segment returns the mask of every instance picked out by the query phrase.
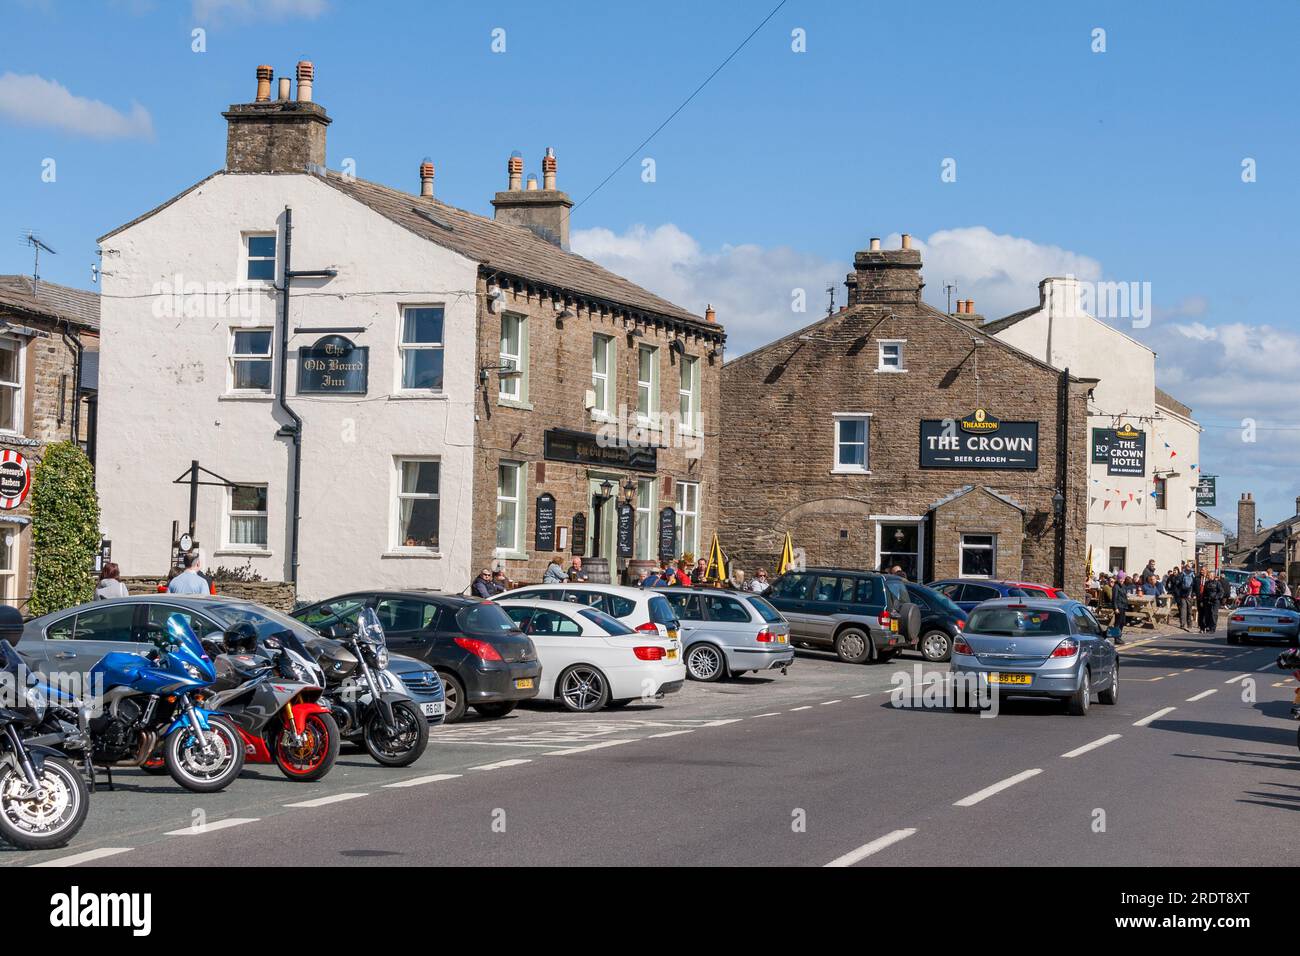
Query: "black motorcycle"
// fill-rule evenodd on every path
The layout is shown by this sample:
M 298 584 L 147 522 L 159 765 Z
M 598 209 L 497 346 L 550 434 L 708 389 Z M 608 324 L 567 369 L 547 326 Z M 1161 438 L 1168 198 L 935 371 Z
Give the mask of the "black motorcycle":
M 49 849 L 64 846 L 81 829 L 89 809 L 89 789 L 85 778 L 54 745 L 87 749 L 78 729 L 72 725 L 37 733 L 48 717 L 50 695 L 58 693 L 34 677 L 9 642 L 0 639 L 0 834 L 8 843 L 23 849 Z
M 372 608 L 364 608 L 359 615 L 356 627 L 343 634 L 335 633 L 326 638 L 309 642 L 308 647 L 322 668 L 327 686 L 322 702 L 328 704 L 344 738 L 352 742 L 362 742 L 375 761 L 386 766 L 405 767 L 418 760 L 428 745 L 428 727 L 426 719 L 404 690 L 400 680 L 388 670 L 389 656 L 382 626 Z

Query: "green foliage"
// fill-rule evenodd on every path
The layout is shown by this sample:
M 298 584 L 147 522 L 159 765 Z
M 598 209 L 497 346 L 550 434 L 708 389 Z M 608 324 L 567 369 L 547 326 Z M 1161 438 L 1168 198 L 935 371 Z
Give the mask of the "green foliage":
M 68 441 L 49 445 L 33 473 L 33 483 L 29 500 L 32 523 L 33 579 L 29 613 L 39 615 L 91 600 L 94 593 L 93 565 L 100 543 L 100 510 L 94 483 L 94 472 L 87 457 L 79 447 Z

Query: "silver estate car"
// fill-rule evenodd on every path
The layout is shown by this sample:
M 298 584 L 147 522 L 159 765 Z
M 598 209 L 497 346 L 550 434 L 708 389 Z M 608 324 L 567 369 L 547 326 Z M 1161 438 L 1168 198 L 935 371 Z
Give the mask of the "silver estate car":
M 688 679 L 700 681 L 715 681 L 729 674 L 734 677 L 749 671 L 759 671 L 780 668 L 784 674 L 794 659 L 794 651 L 789 640 L 789 625 L 779 611 L 760 595 L 743 591 L 666 587 L 653 589 L 664 595 L 672 606 L 681 624 L 681 636 Z
M 1264 595 L 1251 595 L 1242 598 L 1239 606 L 1229 612 L 1227 627 L 1227 644 L 1234 645 L 1253 640 L 1284 641 L 1292 645 L 1300 641 L 1300 614 L 1295 601 L 1290 596 Z
M 1070 715 L 1086 716 L 1094 691 L 1103 705 L 1118 702 L 1119 663 L 1117 649 L 1085 604 L 1072 600 L 1006 598 L 984 602 L 971 611 L 965 632 L 954 640 L 951 664 L 957 687 L 979 688 L 981 694 L 997 690 L 1001 696 L 1049 697 L 1066 700 Z M 959 693 L 955 700 L 961 707 L 965 698 Z

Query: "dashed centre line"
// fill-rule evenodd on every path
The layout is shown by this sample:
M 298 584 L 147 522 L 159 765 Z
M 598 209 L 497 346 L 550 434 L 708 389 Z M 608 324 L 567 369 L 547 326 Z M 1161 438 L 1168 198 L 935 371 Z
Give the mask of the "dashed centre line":
M 694 730 L 690 729 L 685 729 L 683 730 L 678 730 L 658 733 L 649 735 L 649 739 L 653 739 L 673 737 L 681 735 L 694 733 Z
M 358 792 L 336 794 L 298 802 L 284 804 L 285 807 L 294 808 L 313 808 L 368 796 L 368 793 Z
M 956 801 L 952 806 L 965 807 L 973 806 L 1019 783 L 1032 778 L 1042 773 L 1041 767 L 1027 770 L 998 782 L 975 793 Z
M 1191 697 L 1187 698 L 1187 702 L 1195 702 L 1208 697 L 1218 692 L 1217 689 L 1212 688 L 1199 693 Z
M 1133 726 L 1146 726 L 1177 709 L 1171 706 L 1159 710 L 1149 715 L 1134 722 Z
M 849 867 L 866 858 L 913 835 L 917 832 L 916 828 L 902 828 L 885 835 L 831 861 L 824 867 Z
M 261 818 L 228 818 L 217 821 L 166 832 L 165 836 L 195 836 L 217 831 L 240 825 L 257 822 Z
M 475 770 L 487 771 L 525 764 L 532 761 L 527 758 L 514 758 L 469 768 Z
M 547 752 L 544 756 L 561 756 L 587 752 L 629 743 L 635 742 L 635 739 L 618 739 L 604 741 L 577 747 Z
M 69 867 L 123 853 L 129 852 L 134 848 L 126 847 L 105 847 L 73 854 L 63 857 L 34 864 L 31 866 L 44 868 L 55 867 Z
M 789 712 L 795 712 L 812 709 L 811 708 L 812 705 L 804 705 L 799 707 L 791 708 Z
M 382 785 L 386 788 L 404 788 L 417 786 L 461 777 L 461 774 L 433 774 Z
M 1089 752 L 1120 738 L 1122 734 L 1114 733 L 1100 738 L 1061 755 L 1064 758 L 1073 758 Z

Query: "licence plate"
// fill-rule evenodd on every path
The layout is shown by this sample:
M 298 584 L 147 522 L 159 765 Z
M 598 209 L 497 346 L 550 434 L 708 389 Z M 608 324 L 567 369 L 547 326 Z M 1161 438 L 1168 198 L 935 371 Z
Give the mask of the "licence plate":
M 1248 633 L 1253 634 L 1272 634 L 1272 628 L 1268 627 L 1248 627 Z
M 521 678 L 514 681 L 516 689 L 522 690 L 533 689 L 534 687 L 534 678 Z
M 679 631 L 675 629 L 667 631 L 667 637 L 671 640 L 677 640 L 679 637 Z
M 445 702 L 438 701 L 421 704 L 421 709 L 424 716 L 428 717 L 441 716 L 445 716 Z
M 989 683 L 1020 685 L 1030 685 L 1032 682 L 1032 675 L 1024 673 L 1002 673 L 998 674 L 989 674 Z
M 890 620 L 890 628 L 891 632 L 898 632 L 899 628 L 899 624 L 897 620 Z
M 783 644 L 787 643 L 788 639 L 786 635 L 777 635 L 777 643 Z
M 678 654 L 677 649 L 673 648 L 667 650 L 666 655 L 668 660 L 673 660 L 677 659 Z

